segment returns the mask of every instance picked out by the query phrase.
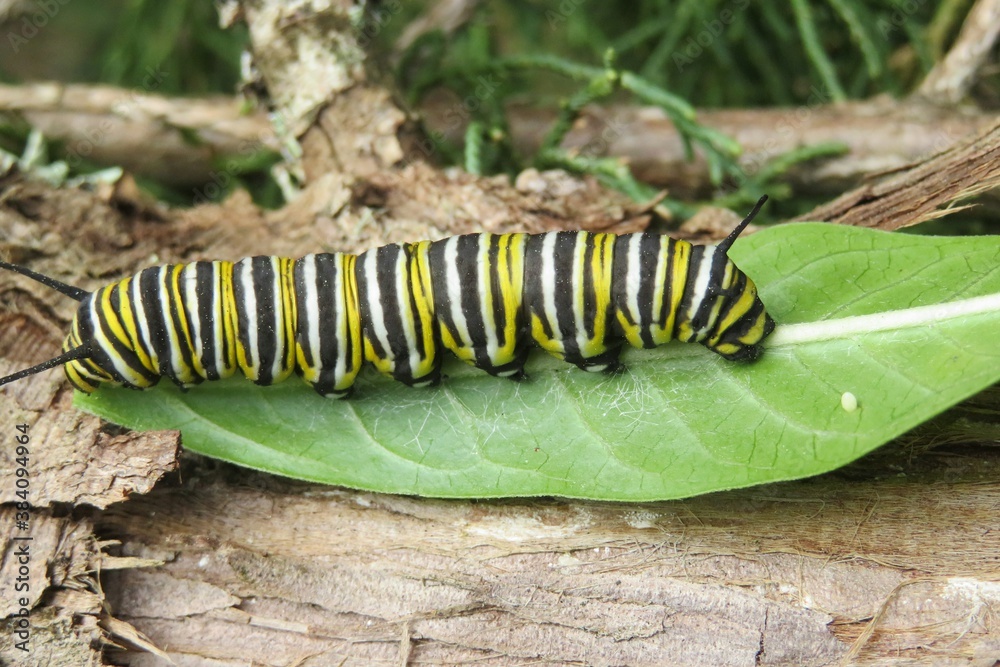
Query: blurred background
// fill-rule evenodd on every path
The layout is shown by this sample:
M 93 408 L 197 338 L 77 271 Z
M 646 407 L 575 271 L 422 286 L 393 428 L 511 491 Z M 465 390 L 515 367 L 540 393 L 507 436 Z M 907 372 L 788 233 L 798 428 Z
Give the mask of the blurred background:
M 771 218 L 794 217 L 847 188 L 869 167 L 893 168 L 989 121 L 1000 102 L 1000 69 L 991 57 L 956 100 L 926 99 L 927 78 L 957 39 L 973 0 L 759 0 L 640 0 L 633 2 L 452 0 L 433 2 L 372 2 L 358 17 L 374 71 L 393 80 L 400 97 L 439 149 L 435 159 L 483 174 L 516 174 L 530 166 L 590 173 L 641 201 L 666 189 L 665 207 L 681 221 L 706 202 L 743 209 L 764 190 L 775 196 Z M 220 8 L 203 0 L 0 0 L 0 80 L 5 86 L 7 103 L 0 100 L 0 150 L 23 157 L 36 122 L 18 103 L 18 86 L 51 81 L 108 85 L 169 98 L 240 97 L 240 113 L 250 116 L 268 111 L 247 55 L 248 33 L 239 19 L 220 27 Z M 265 140 L 253 151 L 241 151 L 236 177 L 210 193 L 218 200 L 234 188 L 248 188 L 260 205 L 279 208 L 289 195 L 289 183 L 276 182 L 273 167 L 281 160 L 279 144 Z M 206 188 L 127 164 L 147 192 L 176 206 L 196 203 Z M 990 205 L 949 224 L 950 232 L 994 230 L 995 207 Z M 893 113 L 920 121 L 892 144 L 900 146 L 896 162 L 864 160 L 887 152 L 885 123 L 903 132 Z M 75 138 L 50 126 L 43 133 L 44 162 L 62 160 Z M 106 160 L 84 158 L 71 161 L 68 176 L 108 167 Z M 601 118 L 601 132 L 573 140 L 587 114 Z M 698 157 L 697 174 L 667 158 L 672 150 Z M 806 109 L 806 116 L 780 116 L 755 113 L 767 109 Z M 831 176 L 829 159 L 855 159 L 852 167 Z M 926 128 L 949 126 L 934 145 L 927 143 Z M 660 108 L 661 116 L 636 114 L 649 106 Z M 698 108 L 697 122 L 686 113 Z

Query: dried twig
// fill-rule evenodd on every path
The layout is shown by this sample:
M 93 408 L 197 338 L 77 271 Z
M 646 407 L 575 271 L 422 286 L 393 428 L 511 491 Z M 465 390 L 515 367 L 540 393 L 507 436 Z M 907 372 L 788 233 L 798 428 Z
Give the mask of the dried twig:
M 977 0 L 967 16 L 957 39 L 947 54 L 929 73 L 917 93 L 928 100 L 945 105 L 961 102 L 968 94 L 975 81 L 975 76 L 986 60 L 1000 36 L 1000 0 Z
M 238 102 L 230 98 L 170 98 L 109 87 L 44 83 L 0 87 L 0 112 L 17 113 L 52 139 L 63 141 L 69 153 L 87 151 L 92 162 L 120 165 L 130 171 L 171 185 L 194 186 L 211 181 L 221 162 L 256 149 L 277 150 L 277 142 L 267 118 L 261 112 L 243 113 Z M 794 186 L 811 192 L 838 192 L 872 171 L 896 168 L 936 152 L 967 135 L 982 131 L 996 120 L 995 114 L 884 100 L 835 106 L 818 102 L 814 105 L 791 109 L 703 110 L 698 117 L 708 126 L 735 138 L 745 149 L 740 164 L 750 174 L 781 153 L 809 144 L 841 141 L 849 151 L 806 169 L 793 169 L 788 175 Z M 679 135 L 664 114 L 654 108 L 620 107 L 587 107 L 561 145 L 594 156 L 611 156 L 626 159 L 638 179 L 669 190 L 679 198 L 704 194 L 710 186 L 707 168 L 703 161 L 687 162 Z M 526 155 L 537 150 L 556 116 L 556 111 L 514 107 L 510 109 L 513 141 Z M 452 122 L 456 102 L 438 98 L 421 110 L 429 127 L 460 143 L 465 127 Z M 339 136 L 348 134 L 342 126 Z
M 943 216 L 962 207 L 957 205 L 946 209 L 940 208 L 1000 185 L 1000 123 L 996 123 L 981 134 L 958 142 L 934 157 L 915 163 L 880 180 L 863 185 L 801 216 L 800 220 L 820 220 L 859 226 L 893 230 Z
M 401 53 L 411 46 L 419 37 L 434 30 L 439 30 L 446 34 L 453 33 L 470 19 L 481 0 L 438 0 L 431 7 L 408 25 L 397 40 L 395 46 L 396 53 Z
M 46 137 L 64 143 L 67 162 L 84 160 L 106 165 L 119 165 L 134 173 L 145 175 L 170 185 L 193 186 L 211 181 L 214 171 L 224 169 L 225 160 L 237 158 L 247 159 L 259 151 L 278 150 L 277 142 L 266 117 L 258 113 L 245 113 L 237 99 L 231 97 L 197 98 L 167 98 L 156 94 L 105 86 L 51 83 L 37 83 L 18 86 L 0 84 L 0 115 L 17 116 L 43 132 Z

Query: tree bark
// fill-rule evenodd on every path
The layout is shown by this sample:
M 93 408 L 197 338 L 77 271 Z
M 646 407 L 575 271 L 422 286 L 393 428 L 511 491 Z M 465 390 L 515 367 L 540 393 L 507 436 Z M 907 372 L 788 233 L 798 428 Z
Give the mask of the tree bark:
M 995 428 L 982 414 L 997 407 L 990 393 L 840 472 L 813 479 L 669 502 L 634 505 L 543 499 L 452 501 L 382 495 L 292 482 L 192 457 L 177 464 L 177 432 L 131 433 L 72 410 L 70 392 L 56 372 L 31 377 L 0 392 L 0 422 L 9 434 L 21 422 L 31 429 L 31 536 L 37 540 L 31 591 L 32 653 L 21 655 L 6 631 L 0 637 L 0 659 L 18 664 L 243 665 L 491 664 L 496 665 L 992 665 L 1000 653 L 1000 635 L 992 610 L 1000 606 L 1000 532 L 996 528 L 1000 465 Z M 128 179 L 95 192 L 55 189 L 15 174 L 0 176 L 0 223 L 5 257 L 89 290 L 151 263 L 264 254 L 299 255 L 322 249 L 357 251 L 383 243 L 474 231 L 542 231 L 561 227 L 633 232 L 649 223 L 649 208 L 564 174 L 525 172 L 513 183 L 434 169 L 393 98 L 360 67 L 307 57 L 334 42 L 341 53 L 357 53 L 348 29 L 353 4 L 248 0 L 242 5 L 265 84 L 301 152 L 299 196 L 281 211 L 261 211 L 243 194 L 181 212 L 146 203 Z M 65 298 L 19 277 L 0 276 L 0 345 L 5 373 L 55 355 L 73 308 Z M 999 140 L 989 129 L 980 138 L 880 181 L 891 194 L 918 186 L 925 195 L 915 214 L 897 195 L 878 199 L 880 221 L 910 209 L 909 221 L 931 216 L 969 187 L 970 174 L 984 174 Z M 17 536 L 13 449 L 0 448 L 0 535 Z M 18 567 L 8 540 L 0 574 L 3 590 L 11 590 Z M 865 201 L 860 197 L 836 209 L 842 219 Z M 5 599 L 8 630 L 18 609 Z M 318 72 L 296 70 L 295 62 L 316 64 Z M 104 639 L 123 647 L 100 655 Z

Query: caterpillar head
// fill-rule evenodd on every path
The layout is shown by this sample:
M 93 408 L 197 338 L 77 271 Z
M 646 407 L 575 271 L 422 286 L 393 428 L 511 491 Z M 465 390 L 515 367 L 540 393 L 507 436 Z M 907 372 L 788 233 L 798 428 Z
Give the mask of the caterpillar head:
M 62 354 L 37 365 L 0 378 L 0 386 L 55 367 L 64 366 L 65 373 L 72 386 L 85 393 L 92 393 L 102 384 L 121 385 L 136 388 L 144 388 L 156 383 L 157 378 L 153 373 L 137 374 L 130 369 L 138 366 L 138 362 L 130 364 L 116 364 L 115 357 L 134 355 L 120 337 L 95 335 L 94 313 L 100 306 L 101 298 L 110 295 L 111 287 L 104 288 L 91 292 L 61 282 L 55 279 L 22 266 L 0 261 L 0 267 L 28 277 L 77 301 L 80 305 L 73 319 L 69 334 L 64 341 Z
M 89 361 L 92 351 L 89 345 L 72 343 L 68 337 L 62 354 L 37 365 L 0 378 L 0 385 L 7 384 L 37 373 L 62 365 L 70 366 Z M 48 276 L 36 272 L 22 266 L 0 261 L 0 268 L 24 275 L 79 302 L 84 302 L 91 296 L 89 292 L 74 286 L 68 285 Z
M 102 345 L 94 334 L 94 318 L 95 302 L 99 302 L 101 294 L 109 290 L 105 288 L 90 294 L 82 300 L 81 305 L 73 319 L 69 333 L 63 344 L 64 353 L 73 350 L 88 350 L 89 354 L 68 361 L 64 367 L 65 374 L 71 385 L 78 390 L 88 394 L 96 391 L 99 386 L 105 384 L 135 386 L 123 381 L 123 377 L 118 373 L 113 358 L 113 353 L 130 354 L 127 349 L 115 350 L 109 338 Z
M 699 342 L 728 360 L 753 361 L 763 353 L 762 341 L 773 331 L 775 324 L 766 311 L 754 283 L 728 256 L 728 251 L 736 239 L 757 214 L 768 197 L 763 196 L 752 210 L 727 238 L 717 245 L 696 247 L 697 257 L 693 255 L 687 289 L 691 295 L 690 334 L 686 339 Z

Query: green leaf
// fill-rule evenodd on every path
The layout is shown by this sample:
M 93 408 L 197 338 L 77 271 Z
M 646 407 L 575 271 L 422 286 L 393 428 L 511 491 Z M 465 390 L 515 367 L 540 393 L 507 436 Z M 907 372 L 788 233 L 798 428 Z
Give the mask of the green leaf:
M 772 228 L 736 243 L 732 257 L 760 285 L 762 298 L 779 325 L 762 360 L 748 365 L 727 362 L 698 345 L 670 344 L 651 351 L 629 350 L 623 357 L 628 370 L 615 376 L 586 373 L 538 353 L 529 362 L 530 380 L 519 383 L 497 379 L 454 361 L 441 387 L 416 390 L 368 373 L 359 380 L 355 399 L 326 401 L 297 380 L 262 389 L 243 380 L 209 383 L 183 394 L 170 386 L 144 392 L 105 389 L 76 399 L 82 408 L 134 428 L 180 428 L 187 449 L 273 473 L 384 492 L 453 497 L 552 495 L 645 502 L 818 474 L 850 462 L 1000 378 L 1000 351 L 995 344 L 1000 318 L 1000 242 L 995 238 L 930 238 L 827 225 L 803 224 Z M 858 408 L 849 412 L 841 403 L 845 391 L 857 398 Z

